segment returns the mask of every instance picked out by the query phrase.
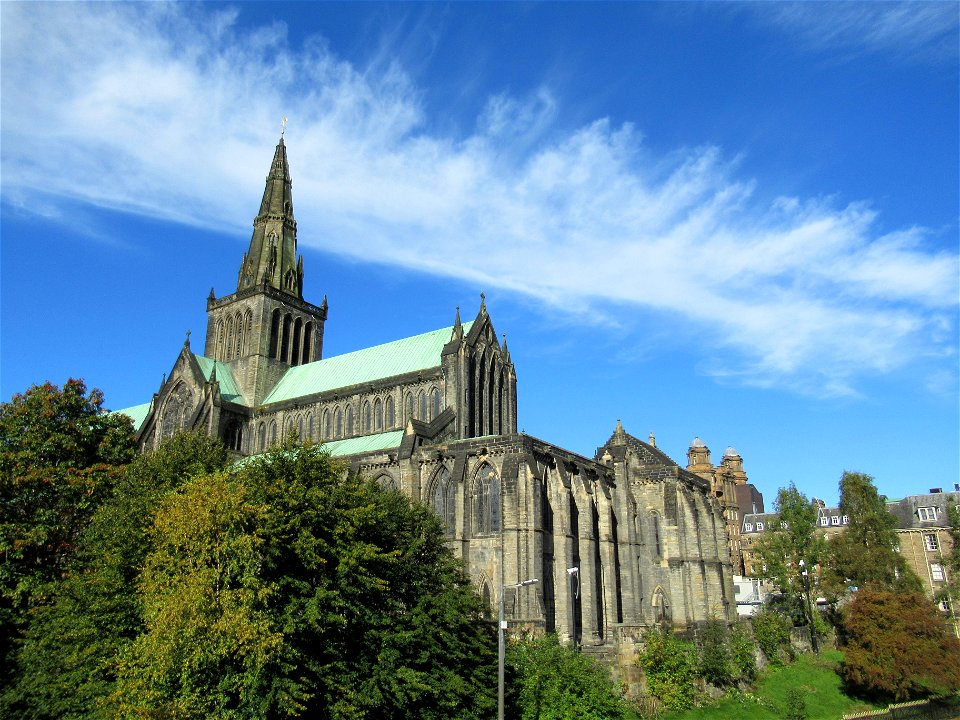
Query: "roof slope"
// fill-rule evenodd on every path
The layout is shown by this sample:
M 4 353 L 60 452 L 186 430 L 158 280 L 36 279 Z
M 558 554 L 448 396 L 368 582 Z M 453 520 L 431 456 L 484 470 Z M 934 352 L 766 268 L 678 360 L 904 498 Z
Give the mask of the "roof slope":
M 246 406 L 247 402 L 238 387 L 228 364 L 197 354 L 193 354 L 206 380 L 209 381 L 214 367 L 216 368 L 216 378 L 220 387 L 221 399 Z
M 444 346 L 451 340 L 452 326 L 423 334 L 290 368 L 265 399 L 263 404 L 269 404 L 427 369 L 438 367 L 441 362 L 441 353 Z M 468 332 L 472 322 L 463 323 L 464 332 Z
M 152 403 L 147 403 L 115 411 L 113 412 L 123 414 L 131 418 L 135 431 L 139 431 L 149 412 Z

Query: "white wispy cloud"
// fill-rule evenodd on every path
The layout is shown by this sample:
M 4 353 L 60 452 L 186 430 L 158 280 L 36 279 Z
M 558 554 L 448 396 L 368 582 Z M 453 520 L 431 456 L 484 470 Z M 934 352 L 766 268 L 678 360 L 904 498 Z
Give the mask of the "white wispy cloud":
M 627 307 L 653 309 L 689 320 L 679 332 L 696 332 L 710 358 L 705 368 L 718 376 L 761 386 L 787 386 L 822 394 L 850 394 L 863 375 L 888 372 L 930 355 L 949 354 L 956 341 L 957 255 L 929 250 L 922 226 L 881 235 L 869 204 L 836 205 L 825 199 L 784 198 L 760 207 L 753 180 L 739 176 L 737 162 L 715 147 L 682 148 L 664 158 L 650 154 L 635 128 L 601 119 L 564 136 L 556 128 L 557 100 L 545 86 L 528 97 L 493 96 L 468 137 L 429 135 L 419 89 L 397 64 L 380 61 L 357 68 L 332 55 L 320 37 L 293 49 L 280 22 L 251 31 L 237 27 L 235 10 L 207 15 L 205 6 L 5 3 L 3 9 L 3 197 L 8 202 L 40 192 L 48 209 L 61 198 L 245 234 L 256 202 L 280 113 L 292 118 L 288 136 L 301 244 L 511 290 L 550 304 L 581 307 L 583 321 Z
M 903 60 L 933 62 L 948 60 L 955 62 L 958 54 L 957 35 L 960 10 L 957 3 L 940 0 L 912 0 L 905 2 L 855 0 L 834 2 L 767 2 L 746 4 L 759 19 L 773 23 L 794 34 L 812 49 L 838 51 L 850 55 L 857 55 L 864 52 L 881 53 Z

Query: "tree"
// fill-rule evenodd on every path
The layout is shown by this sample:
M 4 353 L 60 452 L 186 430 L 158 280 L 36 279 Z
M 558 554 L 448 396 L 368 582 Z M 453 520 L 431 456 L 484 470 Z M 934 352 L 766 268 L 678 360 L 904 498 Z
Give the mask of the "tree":
M 909 591 L 920 590 L 922 586 L 919 580 L 897 551 L 896 519 L 888 511 L 884 500 L 878 493 L 871 476 L 865 474 L 845 471 L 840 482 L 840 511 L 849 517 L 849 526 L 830 543 L 830 561 L 831 585 L 836 589 L 844 586 L 863 587 L 868 586 Z
M 767 530 L 757 543 L 756 552 L 765 569 L 765 573 L 787 597 L 791 598 L 813 633 L 816 621 L 812 615 L 818 584 L 818 575 L 814 571 L 824 555 L 825 542 L 822 535 L 817 531 L 819 514 L 816 506 L 791 483 L 789 487 L 780 489 L 775 504 L 779 517 L 779 524 Z M 804 597 L 808 590 L 811 597 L 804 603 Z
M 445 546 L 442 525 L 430 509 L 360 478 L 348 475 L 319 448 L 286 446 L 230 472 L 199 475 L 165 498 L 156 514 L 149 537 L 150 547 L 139 584 L 146 628 L 120 654 L 117 685 L 106 706 L 115 717 L 171 716 L 209 718 L 307 716 L 325 718 L 488 718 L 495 706 L 495 641 L 492 627 L 482 621 L 481 602 L 464 577 L 460 563 Z
M 626 707 L 610 677 L 608 670 L 573 648 L 561 645 L 554 634 L 539 639 L 511 642 L 508 647 L 507 661 L 510 674 L 510 716 L 525 720 L 614 720 L 625 716 Z
M 133 428 L 128 417 L 108 413 L 102 408 L 103 397 L 99 390 L 87 391 L 83 380 L 69 379 L 61 389 L 49 383 L 35 386 L 0 405 L 0 578 L 0 649 L 7 668 L 11 667 L 8 656 L 26 626 L 30 610 L 49 601 L 80 535 L 101 502 L 108 496 L 121 467 L 135 456 Z
M 17 681 L 0 701 L 0 716 L 28 716 L 34 718 L 103 718 L 97 703 L 112 692 L 115 683 L 114 662 L 119 652 L 144 630 L 142 604 L 138 590 L 139 574 L 150 548 L 149 530 L 161 499 L 195 475 L 225 469 L 231 461 L 221 442 L 198 433 L 181 433 L 164 442 L 156 449 L 134 459 L 117 478 L 112 494 L 99 508 L 77 542 L 77 550 L 68 562 L 66 576 L 58 585 L 53 602 L 35 609 L 23 645 L 16 657 Z
M 905 700 L 915 697 L 956 693 L 960 688 L 960 643 L 948 628 L 944 619 L 930 600 L 921 593 L 865 588 L 856 593 L 845 614 L 845 629 L 848 639 L 841 675 L 852 689 L 879 699 Z

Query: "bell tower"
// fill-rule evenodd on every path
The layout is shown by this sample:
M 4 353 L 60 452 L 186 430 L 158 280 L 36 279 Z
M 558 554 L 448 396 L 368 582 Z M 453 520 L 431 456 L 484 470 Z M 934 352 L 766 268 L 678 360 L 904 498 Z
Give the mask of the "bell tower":
M 289 367 L 321 360 L 324 324 L 327 317 L 326 297 L 318 307 L 303 300 L 303 258 L 297 255 L 296 223 L 293 210 L 292 185 L 284 140 L 281 134 L 266 180 L 265 188 L 259 211 L 253 222 L 253 231 L 248 250 L 241 259 L 236 292 L 218 299 L 212 289 L 207 302 L 208 322 L 204 355 L 228 364 L 247 402 L 252 406 L 259 404 Z

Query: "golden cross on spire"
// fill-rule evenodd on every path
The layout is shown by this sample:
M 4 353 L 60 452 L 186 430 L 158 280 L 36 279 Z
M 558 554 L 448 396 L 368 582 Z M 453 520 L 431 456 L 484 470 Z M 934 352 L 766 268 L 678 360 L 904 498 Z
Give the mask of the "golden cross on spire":
M 288 117 L 283 117 L 281 123 L 281 138 L 283 138 L 285 132 L 285 128 L 288 121 Z

